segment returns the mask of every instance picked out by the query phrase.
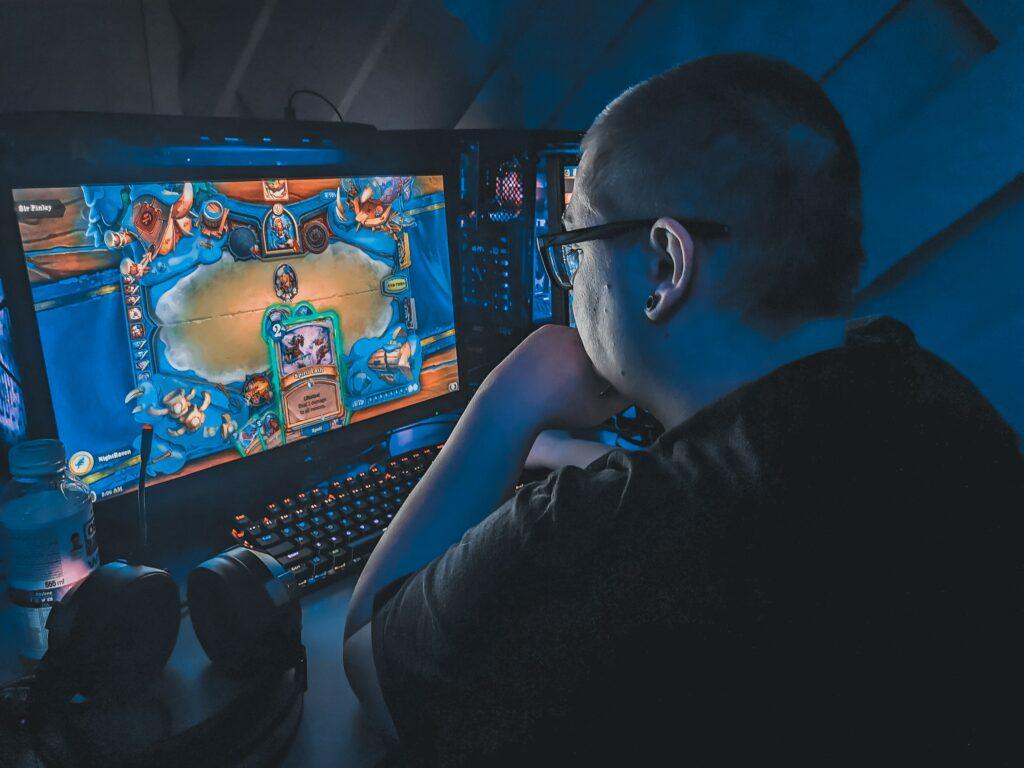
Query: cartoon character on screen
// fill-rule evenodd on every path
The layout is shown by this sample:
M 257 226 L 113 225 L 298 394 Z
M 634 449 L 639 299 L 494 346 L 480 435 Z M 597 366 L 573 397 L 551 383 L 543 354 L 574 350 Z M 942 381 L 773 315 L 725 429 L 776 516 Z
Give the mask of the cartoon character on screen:
M 374 187 L 368 184 L 361 191 L 354 185 L 348 187 L 343 205 L 342 189 L 340 185 L 335 209 L 341 221 L 347 221 L 345 206 L 349 208 L 354 215 L 357 230 L 364 227 L 375 232 L 387 232 L 396 242 L 403 227 L 412 226 L 415 222 L 394 210 L 394 203 L 411 184 L 412 177 L 404 177 L 395 182 L 386 184 L 378 197 L 374 197 Z
M 131 216 L 133 230 L 125 229 L 108 231 L 104 235 L 104 244 L 111 249 L 127 246 L 132 240 L 139 240 L 146 246 L 146 250 L 137 262 L 130 258 L 123 260 L 120 269 L 127 282 L 137 280 L 150 271 L 150 265 L 157 257 L 166 255 L 175 249 L 182 238 L 193 237 L 193 216 L 191 209 L 195 199 L 193 185 L 186 181 L 174 200 L 170 203 L 151 194 L 143 195 L 133 201 Z M 163 193 L 164 198 L 175 194 L 168 190 Z
M 287 264 L 282 264 L 277 269 L 274 276 L 274 287 L 276 295 L 283 301 L 290 301 L 295 297 L 298 292 L 298 281 L 297 276 L 293 268 Z
M 197 392 L 196 387 L 187 391 L 183 388 L 177 388 L 167 392 L 161 397 L 155 387 L 147 383 L 139 386 L 129 392 L 124 399 L 125 404 L 138 401 L 131 413 L 135 414 L 145 410 L 149 417 L 168 418 L 174 426 L 168 427 L 166 433 L 168 437 L 176 438 L 202 430 L 202 436 L 206 438 L 212 437 L 220 431 L 223 437 L 225 428 L 230 427 L 230 421 L 222 425 L 220 430 L 206 424 L 207 410 L 213 401 L 209 391 Z
M 243 387 L 243 397 L 249 406 L 256 408 L 269 403 L 273 400 L 273 391 L 268 377 L 264 374 L 255 374 L 248 377 L 245 381 Z
M 409 338 L 407 333 L 403 327 L 397 326 L 385 346 L 374 351 L 367 360 L 367 367 L 376 373 L 384 381 L 390 384 L 395 383 L 400 375 L 402 381 L 408 381 L 412 379 L 412 360 L 417 350 L 417 341 Z
M 303 351 L 304 337 L 298 333 L 293 333 L 282 343 L 283 351 L 283 355 L 285 362 L 291 364 L 295 363 L 301 359 L 303 355 Z
M 314 364 L 318 365 L 326 362 L 328 364 L 333 362 L 330 355 L 330 348 L 326 336 L 318 336 L 313 340 L 312 347 L 312 353 L 314 357 Z
M 267 240 L 271 250 L 278 251 L 283 250 L 296 251 L 295 236 L 295 226 L 290 215 L 286 214 L 283 206 L 278 202 L 272 208 L 269 220 L 269 226 L 267 234 Z

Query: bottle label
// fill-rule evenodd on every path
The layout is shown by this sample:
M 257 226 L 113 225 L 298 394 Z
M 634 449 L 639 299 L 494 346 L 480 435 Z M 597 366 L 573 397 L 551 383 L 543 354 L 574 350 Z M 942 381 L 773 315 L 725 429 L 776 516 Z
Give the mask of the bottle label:
M 69 591 L 70 587 L 65 588 L 37 590 L 32 591 L 9 589 L 9 597 L 17 631 L 19 652 L 23 657 L 36 661 L 40 660 L 48 648 L 48 638 L 46 623 L 53 604 L 58 601 Z
M 95 537 L 95 521 L 91 510 L 85 520 L 78 516 L 73 516 L 35 528 L 8 528 L 7 533 L 8 572 L 10 589 L 32 592 L 38 590 L 49 590 L 72 586 L 90 573 L 99 564 L 99 555 Z
M 40 659 L 47 649 L 47 634 L 45 626 L 52 604 L 58 601 L 75 585 L 91 573 L 99 564 L 94 517 L 90 508 L 85 516 L 75 515 L 39 527 L 23 528 L 7 528 L 8 590 L 20 635 L 19 650 L 25 658 Z

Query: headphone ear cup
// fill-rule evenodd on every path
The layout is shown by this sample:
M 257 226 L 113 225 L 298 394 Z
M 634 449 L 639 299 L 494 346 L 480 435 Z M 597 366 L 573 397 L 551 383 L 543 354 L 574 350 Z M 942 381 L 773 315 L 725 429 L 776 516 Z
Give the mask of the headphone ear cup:
M 194 568 L 189 575 L 187 589 L 190 616 L 197 638 L 212 663 L 229 676 L 238 677 L 293 667 L 303 654 L 301 642 L 301 613 L 294 576 L 270 555 L 242 547 L 234 547 Z
M 76 693 L 94 700 L 123 700 L 150 686 L 161 675 L 176 642 L 181 618 L 180 595 L 176 584 L 165 570 L 115 561 L 97 569 L 53 606 L 47 621 L 48 649 L 37 671 L 33 700 L 65 701 Z

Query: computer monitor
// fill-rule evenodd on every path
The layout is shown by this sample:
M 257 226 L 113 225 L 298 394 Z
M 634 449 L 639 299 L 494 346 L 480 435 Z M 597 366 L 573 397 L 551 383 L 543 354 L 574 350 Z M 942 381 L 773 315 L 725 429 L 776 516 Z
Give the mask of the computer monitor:
M 0 448 L 4 454 L 0 458 L 0 471 L 7 467 L 7 451 L 9 447 L 23 439 L 26 429 L 26 415 L 21 388 L 20 375 L 14 358 L 13 339 L 10 317 L 3 290 L 0 284 Z
M 202 176 L 95 184 L 89 182 L 12 190 L 57 430 L 68 451 L 70 469 L 104 499 L 137 487 L 141 425 L 151 424 L 155 432 L 150 472 L 157 482 L 281 448 L 448 395 L 460 388 L 444 181 L 442 174 L 239 177 L 236 171 L 230 178 Z

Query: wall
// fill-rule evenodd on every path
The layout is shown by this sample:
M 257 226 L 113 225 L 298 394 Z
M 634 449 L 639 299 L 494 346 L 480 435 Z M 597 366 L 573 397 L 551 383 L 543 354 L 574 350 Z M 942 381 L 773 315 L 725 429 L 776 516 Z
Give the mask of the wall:
M 971 379 L 1021 435 L 1024 431 L 1024 247 L 1024 176 L 1019 178 L 968 216 L 921 247 L 864 292 L 856 314 L 889 314 L 911 325 L 922 345 L 945 358 Z

